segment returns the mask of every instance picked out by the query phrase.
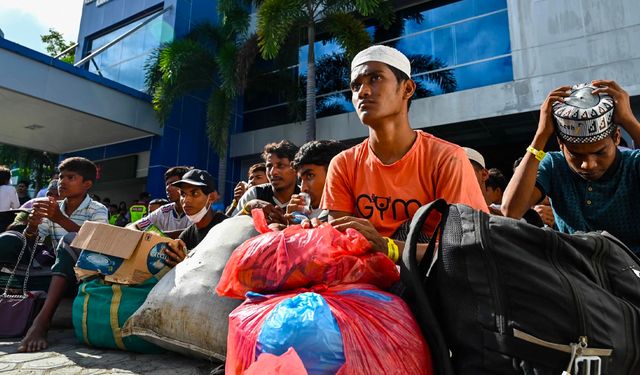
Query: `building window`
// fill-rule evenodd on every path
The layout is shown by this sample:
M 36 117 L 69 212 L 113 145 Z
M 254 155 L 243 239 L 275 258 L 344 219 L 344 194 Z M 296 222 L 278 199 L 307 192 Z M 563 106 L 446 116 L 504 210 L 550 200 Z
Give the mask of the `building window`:
M 375 25 L 368 26 L 368 30 L 376 44 L 383 44 L 395 47 L 407 55 L 412 62 L 413 73 L 412 78 L 419 84 L 415 99 L 511 81 L 513 77 L 507 7 L 506 0 L 461 0 L 433 8 L 430 2 L 397 11 L 396 25 L 387 30 Z M 315 45 L 317 88 L 317 116 L 320 117 L 354 111 L 348 86 L 350 62 L 344 58 L 343 51 L 334 40 L 318 40 Z M 304 116 L 295 108 L 304 108 L 304 86 L 298 93 L 298 103 L 292 107 L 276 89 L 274 85 L 263 85 L 260 81 L 273 82 L 278 72 L 256 74 L 247 92 L 259 86 L 262 93 L 259 99 L 249 94 L 245 98 L 244 131 L 251 130 L 302 120 Z M 297 81 L 305 82 L 307 73 L 306 60 L 308 45 L 299 47 L 297 64 L 287 69 L 300 76 Z M 273 93 L 268 92 L 273 86 Z
M 173 35 L 169 29 L 163 26 L 163 16 L 156 18 L 141 28 L 106 49 L 87 63 L 89 71 L 141 91 L 145 90 L 144 78 L 145 74 L 144 66 L 148 57 L 152 51 L 163 43 L 170 41 Z M 123 26 L 89 40 L 89 50 L 86 56 L 151 18 L 161 10 L 158 10 Z

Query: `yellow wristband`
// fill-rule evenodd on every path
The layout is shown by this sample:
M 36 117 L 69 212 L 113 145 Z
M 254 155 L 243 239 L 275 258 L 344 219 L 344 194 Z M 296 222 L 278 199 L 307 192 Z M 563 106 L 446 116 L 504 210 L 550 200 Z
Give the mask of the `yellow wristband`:
M 387 241 L 388 252 L 387 255 L 394 263 L 398 263 L 397 262 L 399 258 L 399 248 L 397 244 L 396 244 L 394 240 L 388 237 L 384 237 Z
M 542 160 L 546 155 L 546 153 L 544 151 L 535 149 L 535 148 L 531 146 L 527 146 L 527 151 L 533 154 L 538 161 L 542 161 Z
M 241 215 L 249 215 L 250 213 L 250 211 L 248 211 L 246 205 L 240 212 Z

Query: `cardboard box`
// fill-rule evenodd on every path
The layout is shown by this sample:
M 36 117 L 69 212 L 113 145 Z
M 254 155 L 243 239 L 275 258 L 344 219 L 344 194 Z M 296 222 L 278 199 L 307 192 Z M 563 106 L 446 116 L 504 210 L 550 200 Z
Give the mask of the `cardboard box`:
M 165 261 L 166 257 L 163 251 L 171 240 L 151 232 L 145 232 L 106 224 L 86 221 L 81 227 L 71 246 L 82 249 L 75 268 L 76 273 L 79 278 L 98 273 L 104 276 L 105 281 L 122 284 L 138 284 L 158 273 L 166 267 Z

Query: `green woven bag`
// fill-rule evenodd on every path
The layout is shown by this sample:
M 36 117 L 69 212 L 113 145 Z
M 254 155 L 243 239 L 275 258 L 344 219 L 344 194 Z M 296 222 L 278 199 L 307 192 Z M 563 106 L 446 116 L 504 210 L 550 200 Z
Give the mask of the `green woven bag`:
M 78 294 L 73 303 L 72 317 L 75 333 L 78 340 L 90 346 L 146 353 L 161 353 L 165 350 L 134 335 L 122 338 L 121 329 L 127 320 L 144 302 L 148 294 L 158 281 L 154 276 L 143 283 L 136 285 L 127 285 L 107 283 L 100 279 L 95 279 L 81 284 L 78 289 Z

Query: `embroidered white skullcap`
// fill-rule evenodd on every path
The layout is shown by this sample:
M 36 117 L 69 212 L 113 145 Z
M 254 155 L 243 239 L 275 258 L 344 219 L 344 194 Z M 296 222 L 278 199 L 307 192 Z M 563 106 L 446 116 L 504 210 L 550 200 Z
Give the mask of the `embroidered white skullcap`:
M 464 150 L 467 156 L 470 161 L 474 161 L 480 165 L 484 168 L 486 168 L 484 157 L 477 151 L 471 148 L 466 147 L 462 147 Z
M 411 67 L 409 59 L 401 52 L 394 48 L 382 45 L 375 45 L 361 51 L 353 58 L 351 65 L 351 70 L 362 64 L 372 61 L 381 62 L 389 65 L 402 71 L 409 77 L 411 77 Z
M 587 83 L 572 86 L 570 97 L 565 98 L 564 102 L 557 102 L 553 104 L 553 114 L 556 121 L 556 133 L 563 141 L 571 143 L 593 143 L 604 139 L 617 129 L 617 127 L 613 120 L 614 116 L 614 101 L 612 97 L 604 93 L 594 94 L 591 92 L 597 88 Z

